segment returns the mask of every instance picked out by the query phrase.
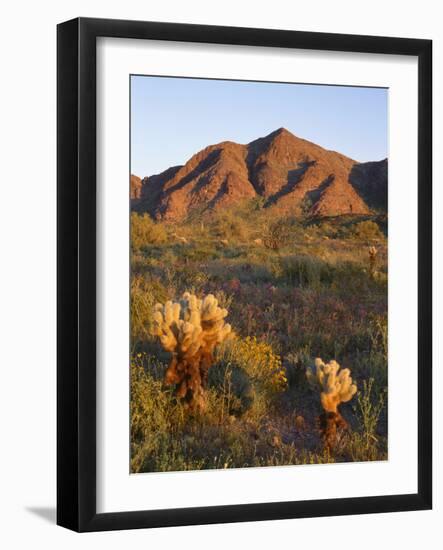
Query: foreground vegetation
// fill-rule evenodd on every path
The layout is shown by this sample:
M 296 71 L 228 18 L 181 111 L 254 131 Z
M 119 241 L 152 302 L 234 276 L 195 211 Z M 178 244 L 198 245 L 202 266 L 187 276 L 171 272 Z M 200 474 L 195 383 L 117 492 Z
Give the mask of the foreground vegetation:
M 132 215 L 131 298 L 131 468 L 132 472 L 161 471 L 353 461 L 382 460 L 387 458 L 387 268 L 386 220 L 383 216 L 345 217 L 320 221 L 272 214 L 255 200 L 233 210 L 196 214 L 180 224 L 154 222 L 148 216 Z M 227 319 L 236 335 L 216 347 L 209 375 L 205 414 L 190 414 L 171 388 L 163 383 L 170 356 L 154 335 L 154 304 L 178 299 L 185 291 L 200 296 L 213 294 L 221 307 L 228 311 Z M 318 418 L 321 411 L 319 396 L 308 384 L 305 373 L 317 357 L 337 360 L 343 368 L 350 368 L 358 393 L 340 409 L 349 427 L 332 448 L 325 446 L 319 431 Z M 371 258 L 370 247 L 376 247 Z

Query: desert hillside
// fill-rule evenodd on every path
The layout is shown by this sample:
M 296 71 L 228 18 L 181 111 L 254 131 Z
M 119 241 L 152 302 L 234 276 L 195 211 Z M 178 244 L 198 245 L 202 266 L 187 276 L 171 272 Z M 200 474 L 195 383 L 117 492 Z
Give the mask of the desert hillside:
M 154 219 L 168 221 L 181 221 L 192 211 L 204 212 L 232 206 L 242 200 L 257 198 L 265 208 L 281 213 L 302 214 L 320 217 L 338 216 L 345 214 L 367 215 L 374 212 L 387 211 L 387 159 L 376 162 L 359 163 L 337 152 L 327 150 L 313 143 L 295 136 L 283 127 L 265 137 L 259 138 L 246 145 L 228 141 L 209 146 L 197 153 L 182 166 L 173 166 L 162 173 L 142 178 L 131 174 L 131 206 L 134 211 L 149 213 Z

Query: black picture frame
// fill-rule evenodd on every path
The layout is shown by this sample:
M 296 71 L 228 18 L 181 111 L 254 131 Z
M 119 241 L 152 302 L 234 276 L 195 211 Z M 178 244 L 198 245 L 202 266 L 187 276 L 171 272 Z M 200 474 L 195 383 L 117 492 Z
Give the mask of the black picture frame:
M 294 518 L 431 509 L 432 505 L 432 211 L 432 46 L 431 40 L 334 34 L 151 22 L 79 18 L 59 24 L 57 31 L 57 112 L 58 241 L 57 340 L 57 524 L 79 532 Z M 96 513 L 96 251 L 96 41 L 97 37 L 108 37 L 256 46 L 416 56 L 418 60 L 418 402 L 418 490 L 416 494 L 235 505 L 112 513 Z

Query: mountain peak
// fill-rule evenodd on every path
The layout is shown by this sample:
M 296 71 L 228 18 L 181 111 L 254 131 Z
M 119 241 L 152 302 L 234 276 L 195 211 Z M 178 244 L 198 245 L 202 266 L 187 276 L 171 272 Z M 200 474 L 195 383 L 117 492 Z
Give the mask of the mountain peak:
M 336 216 L 344 214 L 368 215 L 373 207 L 384 208 L 384 197 L 387 187 L 387 162 L 383 161 L 361 165 L 349 158 L 296 136 L 284 127 L 280 127 L 269 134 L 244 145 L 233 142 L 224 142 L 207 147 L 191 157 L 185 165 L 142 180 L 142 190 L 138 178 L 133 180 L 132 208 L 140 212 L 148 212 L 153 218 L 175 221 L 183 220 L 193 209 L 210 212 L 217 209 L 230 207 L 244 200 L 261 197 L 265 208 L 275 209 L 282 213 L 289 212 L 297 215 Z
M 296 137 L 290 131 L 283 127 L 280 127 L 269 134 L 265 137 L 270 137 L 285 136 L 289 136 Z
M 260 149 L 263 145 L 267 145 L 271 144 L 275 142 L 292 142 L 294 143 L 299 140 L 296 136 L 284 127 L 281 127 L 277 129 L 262 137 L 257 138 L 249 143 L 248 145 Z
M 290 133 L 285 127 L 281 127 L 277 129 L 274 132 L 275 134 Z

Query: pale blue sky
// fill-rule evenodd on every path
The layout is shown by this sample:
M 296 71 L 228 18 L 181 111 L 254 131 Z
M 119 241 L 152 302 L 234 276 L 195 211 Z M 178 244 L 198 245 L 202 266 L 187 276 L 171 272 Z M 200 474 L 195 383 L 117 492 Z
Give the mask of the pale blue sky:
M 131 173 L 143 177 L 158 173 L 174 165 L 184 164 L 191 156 L 208 145 L 228 140 L 245 143 L 266 135 L 280 127 L 285 127 L 295 135 L 314 142 L 328 149 L 338 151 L 358 161 L 380 160 L 387 157 L 387 111 L 388 93 L 387 89 L 217 80 L 137 76 L 131 76 Z

